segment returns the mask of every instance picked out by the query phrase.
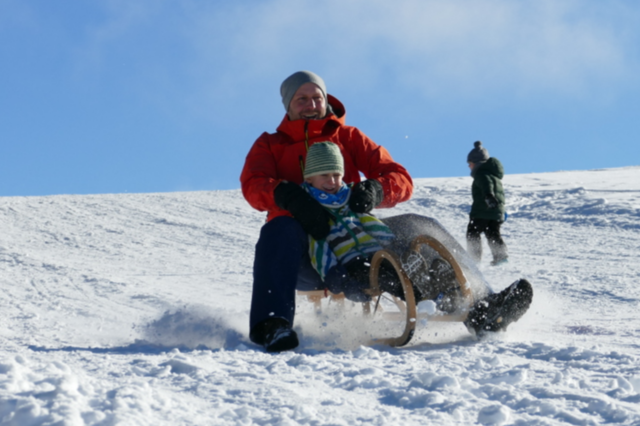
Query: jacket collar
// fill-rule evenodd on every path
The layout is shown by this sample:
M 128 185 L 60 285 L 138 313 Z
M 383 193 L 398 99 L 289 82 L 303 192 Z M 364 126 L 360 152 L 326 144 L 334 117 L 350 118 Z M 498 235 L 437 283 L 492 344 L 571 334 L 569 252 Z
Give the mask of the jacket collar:
M 291 121 L 286 114 L 277 129 L 277 131 L 288 135 L 292 140 L 297 141 L 305 139 L 311 139 L 332 133 L 336 129 L 345 123 L 346 111 L 342 103 L 336 98 L 328 94 L 328 103 L 334 111 L 330 113 L 324 119 L 318 120 L 297 120 Z

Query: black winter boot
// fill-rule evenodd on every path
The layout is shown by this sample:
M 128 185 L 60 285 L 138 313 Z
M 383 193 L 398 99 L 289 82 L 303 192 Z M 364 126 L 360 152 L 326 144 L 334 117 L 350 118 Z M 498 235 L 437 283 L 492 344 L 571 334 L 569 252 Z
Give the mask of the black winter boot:
M 299 345 L 297 334 L 291 327 L 288 321 L 281 318 L 271 318 L 260 323 L 252 333 L 253 340 L 263 345 L 267 352 L 279 352 L 294 349 Z M 255 338 L 257 334 L 260 334 L 262 338 Z
M 531 303 L 533 295 L 533 290 L 531 285 L 526 279 L 520 279 L 512 284 L 501 292 L 492 294 L 481 300 L 475 303 L 469 312 L 468 316 L 464 323 L 466 327 L 480 337 L 489 332 L 503 331 L 507 329 L 508 325 L 520 319 L 528 309 Z

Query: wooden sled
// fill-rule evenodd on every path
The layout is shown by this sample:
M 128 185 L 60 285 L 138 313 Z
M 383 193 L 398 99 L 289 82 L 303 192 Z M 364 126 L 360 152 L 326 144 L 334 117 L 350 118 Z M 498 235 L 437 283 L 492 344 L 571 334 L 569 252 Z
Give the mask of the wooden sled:
M 372 344 L 387 344 L 391 346 L 402 346 L 408 344 L 413 336 L 419 320 L 426 319 L 433 321 L 440 321 L 461 322 L 465 320 L 467 313 L 454 314 L 438 313 L 433 315 L 417 312 L 417 305 L 413 289 L 413 283 L 403 268 L 399 255 L 391 250 L 384 249 L 377 252 L 372 259 L 370 277 L 371 294 L 379 299 L 383 296 L 378 283 L 379 270 L 383 260 L 389 261 L 396 271 L 400 279 L 405 298 L 404 302 L 396 297 L 392 299 L 404 316 L 405 325 L 403 333 L 398 337 L 376 338 L 371 341 Z M 422 245 L 428 245 L 453 267 L 456 279 L 459 285 L 463 300 L 470 305 L 472 298 L 471 291 L 463 272 L 457 261 L 447 248 L 437 240 L 429 236 L 423 235 L 415 238 L 411 244 L 410 250 L 419 253 Z M 376 315 L 376 309 L 372 314 Z
M 404 268 L 399 254 L 389 249 L 380 250 L 375 253 L 371 261 L 370 274 L 370 288 L 368 292 L 374 301 L 363 304 L 363 313 L 368 316 L 380 316 L 386 321 L 404 322 L 404 329 L 398 337 L 386 337 L 374 338 L 368 343 L 373 344 L 384 344 L 392 346 L 402 346 L 408 344 L 412 338 L 419 320 L 461 322 L 465 320 L 467 315 L 465 307 L 469 307 L 473 300 L 470 287 L 460 265 L 453 255 L 444 245 L 434 238 L 426 235 L 417 236 L 412 242 L 408 250 L 419 253 L 423 245 L 430 247 L 441 257 L 451 265 L 461 292 L 463 309 L 458 308 L 456 312 L 452 314 L 440 312 L 431 315 L 426 313 L 418 312 L 412 282 Z M 379 284 L 379 275 L 381 264 L 386 260 L 393 266 L 400 280 L 405 300 L 389 295 L 381 290 Z M 345 298 L 342 293 L 337 295 L 321 290 L 315 291 L 297 291 L 298 295 L 307 296 L 308 300 L 314 303 L 316 311 L 320 311 L 322 299 L 328 297 L 332 301 L 343 303 Z M 383 297 L 390 299 L 397 308 L 395 315 L 380 308 L 380 302 Z M 375 304 L 372 310 L 371 303 Z

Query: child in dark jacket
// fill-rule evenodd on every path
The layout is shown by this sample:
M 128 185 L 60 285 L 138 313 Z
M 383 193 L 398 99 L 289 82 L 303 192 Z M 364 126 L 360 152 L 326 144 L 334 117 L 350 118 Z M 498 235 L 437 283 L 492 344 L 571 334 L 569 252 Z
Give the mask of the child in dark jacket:
M 491 265 L 496 265 L 506 262 L 508 258 L 507 248 L 500 234 L 500 228 L 505 219 L 505 197 L 501 179 L 504 175 L 504 170 L 500 161 L 496 158 L 490 157 L 488 151 L 482 145 L 482 141 L 476 141 L 472 150 L 468 154 L 467 161 L 473 178 L 472 191 L 473 202 L 470 213 L 470 218 L 466 235 L 468 252 L 478 263 L 482 256 L 481 234 L 485 233 L 493 258 Z

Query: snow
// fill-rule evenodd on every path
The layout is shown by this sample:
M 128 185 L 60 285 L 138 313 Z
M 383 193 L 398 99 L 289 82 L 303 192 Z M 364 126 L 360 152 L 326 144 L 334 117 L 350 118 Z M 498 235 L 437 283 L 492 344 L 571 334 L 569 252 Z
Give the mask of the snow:
M 480 342 L 459 323 L 421 323 L 409 347 L 364 346 L 370 331 L 357 306 L 329 306 L 318 316 L 306 300 L 299 300 L 296 326 L 302 341 L 297 350 L 270 355 L 248 341 L 248 311 L 251 294 L 253 249 L 265 216 L 247 206 L 239 190 L 156 194 L 72 195 L 0 198 L 0 425 L 361 425 L 458 425 L 476 424 L 559 425 L 640 424 L 640 261 L 640 167 L 505 176 L 509 215 L 502 232 L 510 251 L 510 263 L 489 267 L 488 248 L 479 267 L 496 292 L 522 276 L 533 283 L 535 294 L 530 311 L 507 331 Z M 410 212 L 437 218 L 463 245 L 470 199 L 471 177 L 418 179 L 413 199 L 394 209 L 377 211 L 381 217 Z

